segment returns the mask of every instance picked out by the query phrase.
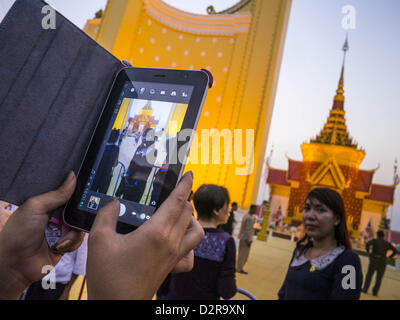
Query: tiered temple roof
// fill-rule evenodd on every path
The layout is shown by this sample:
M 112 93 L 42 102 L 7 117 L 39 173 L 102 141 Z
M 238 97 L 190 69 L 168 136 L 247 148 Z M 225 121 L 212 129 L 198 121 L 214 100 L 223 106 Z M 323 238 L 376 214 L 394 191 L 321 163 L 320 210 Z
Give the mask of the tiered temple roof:
M 310 143 L 323 144 L 347 147 L 358 150 L 362 150 L 350 136 L 347 129 L 345 118 L 344 101 L 345 101 L 344 92 L 344 72 L 345 58 L 348 47 L 347 37 L 343 47 L 344 55 L 339 82 L 330 112 L 327 121 L 319 134 L 315 138 L 310 140 Z M 376 184 L 372 184 L 373 176 L 376 170 L 364 170 L 358 169 L 356 191 L 366 194 L 365 199 L 373 200 L 391 204 L 393 204 L 395 187 Z M 301 173 L 304 168 L 305 162 L 293 160 L 288 158 L 288 170 L 282 170 L 269 167 L 268 175 L 266 183 L 271 185 L 290 186 L 290 182 L 300 182 Z
M 344 94 L 344 69 L 346 52 L 347 52 L 349 48 L 348 46 L 347 37 L 345 43 L 343 47 L 344 55 L 340 78 L 334 99 L 332 107 L 330 111 L 328 119 L 320 133 L 316 137 L 309 142 L 314 143 L 330 144 L 344 146 L 358 149 L 357 143 L 353 141 L 348 132 L 347 129 L 345 117 L 344 104 L 345 99 Z

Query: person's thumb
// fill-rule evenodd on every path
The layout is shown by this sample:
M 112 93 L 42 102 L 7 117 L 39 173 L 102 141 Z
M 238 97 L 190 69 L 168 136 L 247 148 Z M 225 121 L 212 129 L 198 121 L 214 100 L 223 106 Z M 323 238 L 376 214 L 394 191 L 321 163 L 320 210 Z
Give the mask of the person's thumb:
M 112 198 L 106 205 L 97 212 L 95 220 L 91 229 L 91 233 L 94 231 L 102 229 L 103 230 L 116 231 L 116 227 L 119 215 L 120 209 L 120 204 L 118 198 Z

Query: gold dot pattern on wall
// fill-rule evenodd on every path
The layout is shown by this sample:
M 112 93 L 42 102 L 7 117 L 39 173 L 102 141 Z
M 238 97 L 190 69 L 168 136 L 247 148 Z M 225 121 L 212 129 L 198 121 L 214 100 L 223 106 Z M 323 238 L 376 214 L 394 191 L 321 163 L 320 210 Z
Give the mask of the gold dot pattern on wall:
M 217 102 L 221 102 L 221 96 L 218 96 L 216 99 Z
M 177 67 L 192 70 L 204 68 L 215 73 L 215 77 L 222 77 L 223 82 L 229 69 L 228 66 L 221 65 L 222 59 L 228 59 L 231 49 L 224 50 L 229 47 L 229 42 L 233 43 L 233 38 L 226 37 L 206 36 L 197 36 L 174 31 L 152 19 L 148 19 L 146 25 L 138 29 L 139 37 L 139 42 L 143 44 L 139 51 L 141 55 L 138 63 L 142 64 L 153 65 L 157 64 L 158 67 L 165 68 L 175 68 Z M 208 64 L 217 60 L 221 61 L 215 68 Z M 215 100 L 219 95 L 222 102 L 222 93 L 215 92 Z M 212 48 L 208 51 L 205 46 Z M 136 56 L 135 60 L 139 59 Z
M 205 116 L 207 117 L 209 115 L 209 111 L 207 110 L 205 110 L 204 115 Z
M 234 43 L 234 39 L 232 37 L 229 41 L 230 44 L 233 44 Z

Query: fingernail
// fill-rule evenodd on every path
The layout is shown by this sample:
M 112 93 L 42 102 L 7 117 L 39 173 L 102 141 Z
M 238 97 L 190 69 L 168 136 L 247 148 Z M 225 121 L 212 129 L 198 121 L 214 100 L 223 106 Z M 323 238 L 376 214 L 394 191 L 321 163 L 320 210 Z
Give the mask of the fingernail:
M 64 251 L 62 250 L 69 246 L 72 241 L 68 239 L 66 240 L 65 240 L 60 243 L 55 244 L 52 248 L 52 250 L 58 253 L 59 252 Z
M 194 176 L 192 171 L 188 171 L 188 173 L 191 177 L 193 180 Z

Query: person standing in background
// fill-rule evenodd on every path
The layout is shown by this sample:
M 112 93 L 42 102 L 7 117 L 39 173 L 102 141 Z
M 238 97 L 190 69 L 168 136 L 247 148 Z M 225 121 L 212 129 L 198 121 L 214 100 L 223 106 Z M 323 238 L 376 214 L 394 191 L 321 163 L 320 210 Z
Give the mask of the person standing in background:
M 109 188 L 112 178 L 113 174 L 113 170 L 118 164 L 118 160 L 120 148 L 118 147 L 119 131 L 115 129 L 111 131 L 110 136 L 104 151 L 102 158 L 96 171 L 96 174 L 92 185 L 91 190 L 101 193 L 106 194 Z
M 209 300 L 230 299 L 235 295 L 237 290 L 235 276 L 235 271 L 236 249 L 234 239 L 227 233 L 216 227 L 222 223 L 226 223 L 229 216 L 229 194 L 227 189 L 221 186 L 209 184 L 200 186 L 198 190 L 194 193 L 193 202 L 198 215 L 198 220 L 204 231 L 205 235 L 203 239 L 194 249 L 194 265 L 192 271 L 177 274 L 175 273 L 170 273 L 157 292 L 157 300 Z
M 369 255 L 369 265 L 364 285 L 362 292 L 367 293 L 373 274 L 377 271 L 375 285 L 372 291 L 374 296 L 377 296 L 386 267 L 387 261 L 387 251 L 391 250 L 393 252 L 389 258 L 393 258 L 398 253 L 396 249 L 393 245 L 384 239 L 384 232 L 380 230 L 377 233 L 377 238 L 371 240 L 367 242 L 366 246 L 366 250 Z M 372 246 L 372 252 L 369 251 Z
M 243 268 L 249 256 L 250 250 L 254 235 L 254 230 L 255 216 L 257 209 L 257 205 L 251 205 L 248 213 L 243 216 L 240 230 L 239 235 L 239 247 L 237 267 L 237 273 L 248 274 L 248 272 L 244 271 Z

